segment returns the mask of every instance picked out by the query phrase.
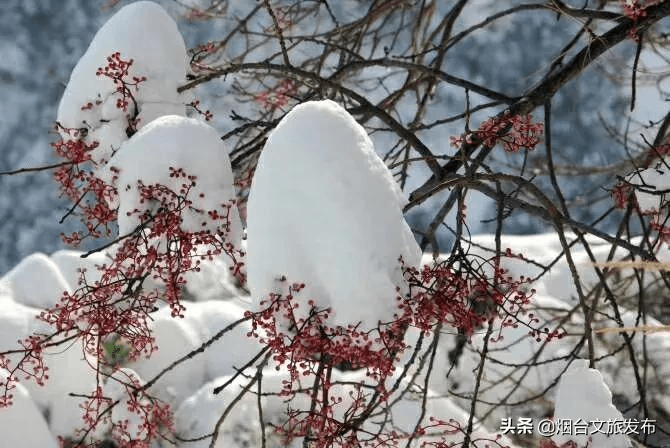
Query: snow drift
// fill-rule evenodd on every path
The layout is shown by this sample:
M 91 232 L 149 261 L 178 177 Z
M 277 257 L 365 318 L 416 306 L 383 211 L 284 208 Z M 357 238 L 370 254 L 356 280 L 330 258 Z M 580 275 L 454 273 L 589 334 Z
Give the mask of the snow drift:
M 375 151 L 372 142 L 361 125 L 339 105 L 331 100 L 302 103 L 286 115 L 269 137 L 258 163 L 248 200 L 248 281 L 252 297 L 258 301 L 272 292 L 281 292 L 281 278 L 307 285 L 299 297 L 315 300 L 318 308 L 332 308 L 332 324 L 344 326 L 361 322 L 364 328 L 376 328 L 379 322 L 391 321 L 396 310 L 396 286 L 406 293 L 399 257 L 409 265 L 417 265 L 422 254 L 402 214 L 402 208 L 406 200 L 390 173 Z
M 188 199 L 194 203 L 183 215 L 182 230 L 194 232 L 208 230 L 215 231 L 220 222 L 208 220 L 208 211 L 221 210 L 223 205 L 230 204 L 236 198 L 233 186 L 233 175 L 228 155 L 215 129 L 200 120 L 172 115 L 159 117 L 147 125 L 125 143 L 110 161 L 109 166 L 120 169 L 117 182 L 119 194 L 119 211 L 118 215 L 119 233 L 124 235 L 133 231 L 140 223 L 138 213 L 131 213 L 136 210 L 141 212 L 151 208 L 151 203 L 143 202 L 138 190 L 138 180 L 147 185 L 159 184 L 168 187 L 175 192 L 179 192 L 185 180 L 171 176 L 171 169 L 182 168 L 187 175 L 197 176 L 196 184 L 188 194 Z M 241 237 L 242 227 L 236 206 L 230 209 L 230 241 L 238 248 Z
M 170 114 L 185 115 L 185 101 L 177 91 L 177 86 L 185 81 L 189 61 L 184 41 L 175 22 L 160 5 L 149 1 L 138 1 L 122 8 L 101 27 L 85 53 L 74 68 L 58 109 L 58 123 L 67 128 L 87 128 L 86 141 L 99 141 L 100 145 L 94 157 L 96 161 L 107 160 L 127 137 L 126 133 L 127 123 L 126 113 L 117 107 L 116 85 L 108 77 L 95 75 L 98 69 L 107 65 L 107 57 L 118 51 L 124 60 L 133 60 L 128 76 L 146 77 L 137 90 L 131 87 L 138 109 L 127 112 L 138 115 L 138 129 L 160 116 Z M 90 102 L 94 107 L 81 109 Z

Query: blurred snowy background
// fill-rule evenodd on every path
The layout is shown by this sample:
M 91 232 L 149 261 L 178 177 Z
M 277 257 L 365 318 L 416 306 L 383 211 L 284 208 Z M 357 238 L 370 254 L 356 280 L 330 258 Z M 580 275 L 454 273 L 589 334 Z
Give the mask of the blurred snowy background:
M 55 137 L 50 134 L 59 100 L 73 66 L 85 50 L 94 33 L 110 12 L 102 9 L 102 2 L 74 0 L 42 1 L 7 0 L 3 2 L 0 20 L 0 171 L 50 164 L 56 161 L 49 143 Z M 0 272 L 5 272 L 25 256 L 36 251 L 50 252 L 61 246 L 59 221 L 67 204 L 58 199 L 51 171 L 0 177 Z

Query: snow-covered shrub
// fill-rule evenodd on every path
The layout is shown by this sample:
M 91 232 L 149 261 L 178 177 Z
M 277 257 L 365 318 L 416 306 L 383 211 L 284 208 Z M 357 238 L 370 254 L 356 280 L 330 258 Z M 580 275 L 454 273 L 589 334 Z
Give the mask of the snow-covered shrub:
M 124 7 L 104 24 L 93 39 L 88 49 L 74 68 L 59 105 L 57 122 L 64 128 L 85 129 L 85 134 L 81 137 L 88 143 L 99 142 L 93 160 L 99 163 L 109 160 L 111 156 L 129 136 L 129 126 L 139 129 L 160 116 L 173 114 L 185 115 L 185 100 L 177 91 L 177 87 L 185 81 L 188 68 L 188 60 L 185 43 L 177 25 L 162 7 L 152 1 L 138 1 Z M 119 101 L 126 103 L 124 107 L 119 107 Z
M 576 168 L 554 165 L 551 144 L 552 95 L 590 63 L 590 58 L 566 61 L 572 50 L 560 54 L 539 85 L 510 95 L 452 76 L 453 46 L 487 24 L 469 26 L 468 1 L 447 7 L 439 2 L 213 2 L 187 1 L 191 19 L 221 16 L 233 18 L 217 29 L 218 39 L 188 51 L 173 19 L 156 3 L 141 1 L 124 6 L 100 31 L 73 72 L 60 105 L 56 127 L 63 139 L 53 145 L 62 162 L 52 166 L 63 195 L 73 202 L 63 218 L 82 217 L 85 229 L 63 238 L 72 245 L 104 235 L 114 240 L 85 254 L 73 252 L 30 257 L 0 283 L 6 285 L 3 344 L 20 344 L 0 355 L 1 407 L 28 392 L 63 447 L 112 444 L 119 447 L 199 446 L 422 447 L 503 447 L 513 443 L 495 431 L 502 417 L 623 418 L 611 402 L 635 404 L 644 415 L 667 406 L 666 338 L 634 335 L 640 321 L 659 327 L 645 310 L 649 286 L 667 292 L 665 275 L 622 277 L 610 263 L 613 258 L 642 257 L 644 264 L 663 254 L 658 248 L 665 238 L 665 146 L 660 132 L 640 168 L 614 189 L 615 201 L 646 228 L 643 239 L 622 236 L 632 228 L 622 224 L 616 236 L 578 219 L 555 177 Z M 587 45 L 578 54 L 598 55 L 630 32 L 640 43 L 667 5 L 626 2 L 623 17 L 609 11 L 580 10 L 616 27 L 602 39 L 572 39 L 572 45 Z M 521 211 L 552 223 L 556 232 L 529 240 L 504 238 L 511 217 Z M 496 212 L 486 218 L 495 235 L 470 239 L 473 190 L 491 197 Z M 184 115 L 193 88 L 218 78 L 205 93 L 216 99 L 217 118 L 197 100 L 188 105 L 210 124 Z M 626 446 L 627 436 L 610 439 L 557 437 L 543 445 Z M 445 118 L 442 101 L 464 103 L 467 110 Z M 440 253 L 439 229 L 455 241 L 450 253 Z M 512 436 L 514 444 L 537 445 L 537 440 L 520 432 Z M 581 378 L 589 387 L 578 397 L 569 394 Z M 424 203 L 411 228 L 404 216 Z M 637 313 L 628 309 L 634 300 L 626 295 L 637 293 Z M 603 372 L 586 369 L 581 356 Z M 76 432 L 78 406 L 85 418 Z M 577 10 L 561 5 L 559 17 Z M 421 255 L 430 246 L 436 258 Z
M 399 260 L 403 259 L 407 266 L 416 266 L 420 260 L 420 250 L 401 212 L 406 200 L 386 167 L 377 154 L 367 133 L 344 108 L 332 101 L 304 102 L 286 115 L 269 137 L 256 168 L 247 207 L 248 263 L 249 287 L 253 297 L 264 297 L 272 292 L 282 294 L 288 281 L 306 284 L 299 297 L 314 300 L 318 309 L 332 309 L 327 323 L 343 326 L 360 324 L 363 330 L 375 329 L 380 322 L 390 322 L 397 311 L 395 296 L 397 287 L 401 296 L 408 292 Z M 304 302 L 297 315 L 304 318 L 309 309 Z

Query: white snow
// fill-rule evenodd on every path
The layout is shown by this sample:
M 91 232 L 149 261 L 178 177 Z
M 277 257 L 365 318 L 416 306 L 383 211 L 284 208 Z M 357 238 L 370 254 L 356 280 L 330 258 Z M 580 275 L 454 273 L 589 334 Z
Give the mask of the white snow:
M 117 185 L 119 192 L 119 234 L 124 235 L 133 231 L 140 222 L 137 214 L 127 214 L 136 209 L 142 211 L 156 204 L 147 203 L 141 204 L 138 189 L 138 179 L 146 185 L 159 184 L 168 187 L 178 193 L 186 179 L 170 177 L 170 168 L 182 168 L 187 175 L 197 175 L 196 186 L 189 191 L 188 198 L 193 204 L 183 215 L 182 229 L 188 231 L 214 230 L 223 222 L 211 220 L 206 212 L 217 210 L 223 213 L 222 205 L 230 204 L 235 198 L 232 170 L 227 152 L 216 130 L 200 120 L 172 115 L 158 118 L 147 125 L 125 143 L 110 161 L 108 166 L 120 169 Z M 231 209 L 229 240 L 238 248 L 241 237 L 242 227 L 237 209 L 234 205 Z
M 13 299 L 17 302 L 36 308 L 49 308 L 58 303 L 65 291 L 71 292 L 70 286 L 55 263 L 45 254 L 37 253 L 25 258 L 5 276 L 2 280 L 7 282 L 11 286 L 13 293 Z
M 203 355 L 205 368 L 206 378 L 210 380 L 225 375 L 231 375 L 241 368 L 262 349 L 262 345 L 254 338 L 250 338 L 247 334 L 251 329 L 249 322 L 244 322 L 225 334 L 207 349 Z M 201 302 L 186 304 L 187 309 L 185 313 L 184 322 L 192 326 L 197 332 L 199 341 L 203 344 L 219 332 L 244 316 L 245 308 L 239 300 L 209 300 Z M 228 271 L 222 266 L 219 273 Z
M 107 380 L 103 387 L 103 392 L 105 396 L 113 400 L 120 400 L 119 405 L 114 407 L 111 412 L 111 423 L 118 425 L 122 425 L 127 422 L 126 430 L 129 434 L 140 439 L 146 437 L 146 430 L 142 425 L 142 419 L 138 413 L 132 412 L 128 409 L 128 390 L 134 390 L 134 386 L 140 386 L 144 384 L 143 378 L 136 372 L 129 368 L 122 368 L 115 371 Z M 145 401 L 141 400 L 142 404 Z
M 12 447 L 41 448 L 57 448 L 59 445 L 55 437 L 50 430 L 45 420 L 28 392 L 21 383 L 12 391 L 13 397 L 13 405 L 7 409 L 0 409 L 0 438 L 3 446 Z M 0 379 L 6 379 L 6 373 L 0 369 Z
M 398 259 L 401 255 L 408 265 L 417 265 L 420 259 L 420 250 L 402 214 L 405 198 L 382 161 L 375 152 L 372 142 L 362 127 L 340 106 L 331 100 L 302 103 L 286 115 L 269 137 L 258 162 L 249 197 L 247 211 L 248 255 L 248 284 L 254 300 L 261 300 L 271 292 L 283 292 L 277 279 L 285 277 L 289 283 L 298 282 L 307 285 L 299 296 L 303 300 L 313 299 L 320 309 L 332 307 L 331 324 L 345 326 L 362 322 L 362 328 L 376 328 L 379 321 L 389 322 L 396 311 L 396 286 L 405 292 L 405 284 Z M 310 307 L 302 306 L 305 313 Z
M 101 274 L 97 267 L 102 266 L 111 262 L 111 258 L 104 252 L 95 252 L 85 258 L 81 257 L 82 253 L 79 251 L 63 249 L 53 253 L 49 258 L 54 262 L 69 285 L 70 290 L 75 291 L 81 286 L 79 283 L 81 276 L 81 270 L 85 270 L 85 277 L 86 283 L 90 285 L 99 279 Z
M 153 320 L 150 325 L 158 350 L 148 359 L 144 357 L 127 365 L 146 381 L 151 380 L 173 362 L 201 345 L 194 327 L 179 319 L 171 318 L 169 307 L 164 307 L 153 315 Z M 205 366 L 200 359 L 187 361 L 171 370 L 161 377 L 151 391 L 155 396 L 172 405 L 178 404 L 201 386 L 204 382 Z
M 119 96 L 111 79 L 95 75 L 98 69 L 107 65 L 107 57 L 119 51 L 123 60 L 133 59 L 129 75 L 131 81 L 133 76 L 146 76 L 147 80 L 139 84 L 138 90 L 131 86 L 131 91 L 138 104 L 139 129 L 158 117 L 170 114 L 185 115 L 185 98 L 177 92 L 177 87 L 185 81 L 189 60 L 186 53 L 186 46 L 175 22 L 160 5 L 149 1 L 138 1 L 123 7 L 100 28 L 86 52 L 74 68 L 59 105 L 57 120 L 66 128 L 88 128 L 87 142 L 100 141 L 100 146 L 94 155 L 95 160 L 107 160 L 126 138 L 126 113 L 115 106 Z M 82 110 L 83 105 L 97 100 L 103 103 L 86 110 Z
M 206 384 L 196 393 L 183 402 L 175 414 L 175 424 L 178 435 L 182 438 L 195 438 L 211 433 L 217 421 L 225 410 L 249 382 L 255 373 L 255 369 L 249 369 L 246 373 L 248 377 L 240 376 L 217 395 L 213 394 L 214 389 L 230 380 L 231 376 L 221 376 Z M 256 396 L 253 392 L 243 395 L 239 402 L 224 421 L 220 428 L 215 448 L 231 448 L 254 447 L 261 445 L 260 424 Z M 262 399 L 264 422 L 281 423 L 281 415 L 287 408 L 286 400 L 275 395 L 265 395 Z M 262 393 L 277 393 L 281 388 L 281 381 L 288 379 L 288 372 L 269 369 L 263 372 Z M 207 438 L 195 443 L 184 443 L 179 447 L 207 448 L 212 440 Z M 270 427 L 265 426 L 271 442 L 274 438 L 275 443 L 270 442 L 268 446 L 280 446 L 278 438 Z M 291 406 L 296 409 L 303 408 L 308 404 L 299 396 L 291 402 Z M 296 441 L 290 447 L 296 448 L 302 445 Z M 249 390 L 256 392 L 258 387 L 254 384 Z
M 568 370 L 563 374 L 559 383 L 554 414 L 555 421 L 562 419 L 574 422 L 581 421 L 587 422 L 602 421 L 623 421 L 623 416 L 611 403 L 612 395 L 598 370 L 588 368 L 588 360 L 575 360 Z M 552 437 L 559 446 L 569 440 L 573 440 L 581 446 L 585 445 L 590 435 L 593 448 L 629 448 L 630 442 L 624 434 L 603 434 L 594 427 L 589 424 L 589 434 L 558 434 Z
M 647 213 L 655 211 L 659 211 L 667 207 L 667 201 L 670 196 L 670 171 L 667 167 L 670 160 L 666 157 L 664 161 L 658 162 L 655 166 L 639 170 L 629 175 L 627 181 L 636 186 L 635 195 L 641 211 Z
M 95 389 L 94 371 L 96 363 L 94 359 L 84 358 L 80 343 L 65 343 L 46 350 L 44 358 L 49 377 L 44 386 L 39 386 L 32 380 L 24 381 L 20 378 L 22 388 L 28 391 L 39 408 L 49 416 L 49 425 L 53 433 L 59 435 L 72 435 L 81 425 L 81 398 L 70 397 L 68 393 L 87 394 Z M 0 305 L 4 311 L 0 315 L 0 347 L 4 350 L 17 348 L 17 341 L 22 340 L 34 333 L 49 334 L 50 328 L 36 318 L 41 310 L 24 305 L 13 300 L 8 283 L 0 279 Z M 34 277 L 28 279 L 38 289 L 40 282 Z M 17 354 L 10 357 L 14 366 L 18 359 Z M 45 282 L 45 291 L 52 291 L 50 283 Z
M 210 260 L 203 260 L 200 265 L 200 272 L 186 272 L 185 277 L 187 282 L 186 289 L 192 298 L 198 300 L 220 300 L 238 297 L 239 291 L 235 285 L 236 282 L 233 276 L 227 268 L 230 264 L 227 259 L 227 255 L 222 255 Z

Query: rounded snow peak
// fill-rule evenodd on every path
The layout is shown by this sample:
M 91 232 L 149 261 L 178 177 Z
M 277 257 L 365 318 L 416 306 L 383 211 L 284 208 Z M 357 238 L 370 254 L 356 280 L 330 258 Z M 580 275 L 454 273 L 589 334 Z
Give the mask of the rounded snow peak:
M 621 413 L 612 403 L 612 394 L 599 371 L 588 367 L 588 360 L 577 359 L 561 377 L 558 388 L 554 414 L 554 420 L 560 420 L 570 421 L 575 424 L 584 422 L 588 424 L 588 434 L 571 434 L 559 433 L 551 438 L 560 445 L 572 440 L 580 446 L 586 445 L 590 437 L 593 448 L 627 448 L 630 444 L 627 436 L 623 434 L 608 434 L 598 431 L 592 422 L 599 421 L 624 421 Z
M 147 185 L 161 184 L 179 193 L 185 179 L 173 175 L 174 170 L 181 169 L 187 176 L 195 176 L 195 184 L 188 193 L 188 198 L 192 203 L 192 207 L 183 216 L 182 229 L 189 231 L 215 230 L 215 228 L 203 227 L 207 211 L 221 210 L 224 205 L 231 204 L 235 199 L 234 179 L 228 154 L 216 130 L 207 124 L 197 119 L 171 115 L 158 118 L 147 125 L 124 144 L 109 162 L 110 170 L 119 169 L 117 184 L 119 192 L 119 231 L 122 235 L 133 231 L 140 222 L 138 213 L 131 213 L 136 210 L 143 210 L 153 205 L 142 201 L 141 194 L 138 188 L 138 180 Z M 237 247 L 241 238 L 242 228 L 237 208 L 231 207 L 229 240 Z
M 61 299 L 63 292 L 71 292 L 70 286 L 55 263 L 47 255 L 40 253 L 35 253 L 25 258 L 5 276 L 2 279 L 12 286 L 14 301 L 39 309 L 52 307 Z
M 277 279 L 305 283 L 306 287 L 300 294 L 301 301 L 314 300 L 318 308 L 332 307 L 332 324 L 344 326 L 361 322 L 366 328 L 375 328 L 379 322 L 391 321 L 396 310 L 396 286 L 403 290 L 405 285 L 399 260 L 401 255 L 407 265 L 417 265 L 420 260 L 420 250 L 402 214 L 405 199 L 389 171 L 374 150 L 373 144 L 365 131 L 346 110 L 331 100 L 308 102 L 297 106 L 285 116 L 269 137 L 258 163 L 249 196 L 247 225 L 248 243 L 247 252 L 248 284 L 255 299 L 260 301 L 271 292 L 282 292 Z
M 350 168 L 355 172 L 361 170 L 369 172 L 372 177 L 364 182 L 376 183 L 380 188 L 388 190 L 390 194 L 387 198 L 403 208 L 407 200 L 385 165 L 375 151 L 373 143 L 365 130 L 342 106 L 331 100 L 305 102 L 296 106 L 284 117 L 270 137 L 263 153 L 276 151 L 275 147 L 284 147 L 285 139 L 295 133 L 305 144 L 292 146 L 290 157 L 296 161 L 301 157 L 312 157 L 325 163 L 334 163 L 343 169 Z M 329 165 L 322 165 L 322 170 Z
M 116 148 L 126 139 L 127 115 L 138 115 L 138 128 L 159 116 L 170 114 L 185 115 L 185 106 L 176 87 L 185 81 L 189 61 L 184 40 L 175 22 L 161 6 L 151 1 L 138 1 L 122 8 L 104 24 L 94 37 L 87 50 L 74 68 L 58 108 L 58 121 L 65 128 L 87 128 L 89 139 L 99 139 L 101 149 L 112 147 Z M 137 111 L 122 110 L 116 102 L 123 97 L 117 90 L 120 86 L 108 76 L 98 74 L 99 70 L 110 64 L 109 57 L 116 53 L 124 62 L 132 61 L 124 78 L 137 106 Z M 147 79 L 136 83 L 134 77 Z M 129 100 L 129 108 L 135 108 L 133 102 Z

